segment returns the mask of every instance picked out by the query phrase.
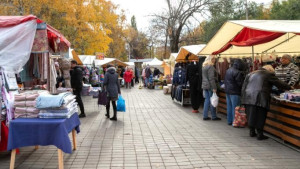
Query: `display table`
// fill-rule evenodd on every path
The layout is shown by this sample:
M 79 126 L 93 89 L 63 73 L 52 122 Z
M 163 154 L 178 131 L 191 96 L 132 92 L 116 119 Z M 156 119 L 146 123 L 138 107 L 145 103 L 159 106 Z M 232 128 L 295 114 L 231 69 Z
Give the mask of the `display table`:
M 300 148 L 300 104 L 289 103 L 287 102 L 282 101 L 278 101 L 274 99 L 271 99 L 270 109 L 267 115 L 266 123 L 264 129 L 266 132 L 271 134 L 279 138 L 288 143 L 292 144 L 297 147 Z M 227 115 L 226 95 L 224 91 L 219 91 L 221 92 L 218 92 L 219 99 L 219 103 L 217 109 L 217 111 L 223 114 Z
M 76 150 L 76 130 L 78 134 L 80 131 L 79 127 L 80 121 L 77 113 L 76 113 L 67 119 L 51 119 L 29 118 L 19 118 L 14 120 L 10 122 L 9 130 L 8 145 L 8 151 L 12 149 L 10 168 L 13 169 L 14 167 L 16 151 L 17 148 L 28 146 L 35 146 L 39 145 L 43 146 L 52 145 L 56 146 L 58 149 L 58 156 L 59 168 L 62 169 L 63 167 L 63 152 L 68 153 L 72 153 L 72 148 L 70 139 L 68 134 L 72 131 L 73 141 L 73 149 Z

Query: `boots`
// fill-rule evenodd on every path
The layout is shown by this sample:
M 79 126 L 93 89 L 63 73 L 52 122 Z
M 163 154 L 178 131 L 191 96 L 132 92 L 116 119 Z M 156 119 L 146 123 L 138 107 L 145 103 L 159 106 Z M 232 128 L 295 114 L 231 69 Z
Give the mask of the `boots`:
M 257 135 L 257 140 L 264 140 L 268 139 L 268 137 L 264 135 L 263 134 L 263 130 L 259 129 L 257 129 L 258 134 Z
M 250 137 L 254 137 L 257 136 L 256 131 L 255 133 L 255 128 L 250 128 Z
M 104 115 L 108 118 L 110 118 L 109 108 L 107 109 L 106 110 L 107 113 Z
M 117 121 L 117 112 L 118 111 L 114 110 L 114 114 L 112 118 L 110 118 L 110 120 L 115 121 Z

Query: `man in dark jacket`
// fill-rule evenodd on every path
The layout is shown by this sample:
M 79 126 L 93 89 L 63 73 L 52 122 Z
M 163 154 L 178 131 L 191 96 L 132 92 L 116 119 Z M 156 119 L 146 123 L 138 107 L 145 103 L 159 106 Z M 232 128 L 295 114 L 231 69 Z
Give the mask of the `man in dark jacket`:
M 81 118 L 86 117 L 84 110 L 84 106 L 81 97 L 81 93 L 83 85 L 83 75 L 82 68 L 77 65 L 77 61 L 73 60 L 71 62 L 71 68 L 72 68 L 70 72 L 71 76 L 71 86 L 73 90 L 73 94 L 76 96 L 76 100 L 80 108 L 81 114 L 78 116 Z
M 232 67 L 230 68 L 226 71 L 224 83 L 225 83 L 226 100 L 227 104 L 227 121 L 228 125 L 232 125 L 235 115 L 235 106 L 236 108 L 239 104 L 240 106 L 240 101 L 241 91 L 244 79 L 245 79 L 245 72 L 243 71 L 245 67 L 245 66 L 244 62 L 240 59 L 235 59 Z
M 256 134 L 255 129 L 257 130 L 257 140 L 263 140 L 269 138 L 263 135 L 263 130 L 270 104 L 271 94 L 272 85 L 274 85 L 280 89 L 288 90 L 292 88 L 286 83 L 281 81 L 275 76 L 273 66 L 267 65 L 260 70 L 251 73 L 246 76 L 242 89 L 242 98 L 241 100 L 243 105 L 245 105 L 248 121 L 248 125 L 250 129 L 250 136 L 255 138 Z

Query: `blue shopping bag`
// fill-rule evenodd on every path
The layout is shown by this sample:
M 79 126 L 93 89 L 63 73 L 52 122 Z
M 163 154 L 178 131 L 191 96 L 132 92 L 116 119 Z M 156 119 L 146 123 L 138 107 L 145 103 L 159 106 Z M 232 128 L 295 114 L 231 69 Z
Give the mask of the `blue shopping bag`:
M 120 95 L 117 102 L 117 111 L 125 112 L 126 110 L 125 102 L 124 98 Z

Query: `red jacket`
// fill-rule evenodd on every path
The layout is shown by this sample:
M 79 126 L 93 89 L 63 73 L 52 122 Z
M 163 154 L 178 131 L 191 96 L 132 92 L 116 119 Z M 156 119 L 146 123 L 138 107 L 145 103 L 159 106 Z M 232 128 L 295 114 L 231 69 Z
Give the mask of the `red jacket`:
M 131 71 L 126 71 L 124 74 L 124 78 L 125 82 L 129 83 L 129 81 L 130 83 L 133 77 L 133 75 Z

